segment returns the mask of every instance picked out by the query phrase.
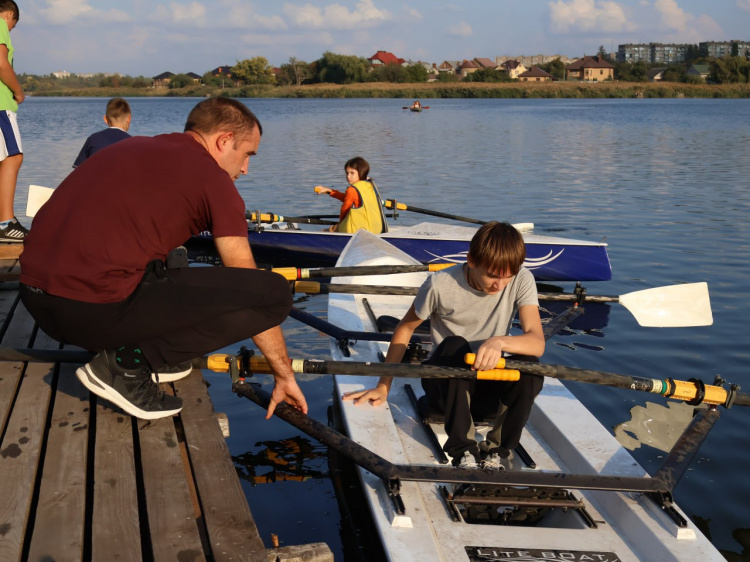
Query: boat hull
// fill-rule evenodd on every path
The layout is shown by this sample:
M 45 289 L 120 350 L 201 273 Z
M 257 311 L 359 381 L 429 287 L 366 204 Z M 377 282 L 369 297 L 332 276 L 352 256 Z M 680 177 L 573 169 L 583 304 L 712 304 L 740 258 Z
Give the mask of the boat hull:
M 524 266 L 531 271 L 537 281 L 605 281 L 611 279 L 611 267 L 607 253 L 606 244 L 592 243 L 570 239 L 524 234 L 527 255 Z M 265 229 L 261 231 L 250 231 L 248 237 L 257 260 L 275 265 L 292 265 L 300 267 L 333 266 L 352 236 L 348 234 L 282 229 Z M 471 237 L 476 229 L 461 227 L 447 230 L 432 223 L 423 223 L 407 229 L 397 230 L 379 236 L 420 263 L 461 263 L 465 261 Z

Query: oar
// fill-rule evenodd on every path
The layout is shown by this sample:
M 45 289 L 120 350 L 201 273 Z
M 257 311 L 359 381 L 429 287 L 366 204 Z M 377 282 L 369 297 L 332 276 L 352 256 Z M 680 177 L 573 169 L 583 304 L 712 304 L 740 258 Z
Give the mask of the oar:
M 247 211 L 246 214 L 246 218 L 252 222 L 270 223 L 281 222 L 292 222 L 306 224 L 332 225 L 337 223 L 336 221 L 324 220 L 316 217 L 294 216 L 289 216 L 279 215 L 272 213 L 263 213 Z
M 398 202 L 394 199 L 390 199 L 383 202 L 383 206 L 389 209 L 398 211 L 399 210 L 407 211 L 459 221 L 482 225 L 486 224 L 490 221 L 485 221 L 437 211 L 416 207 Z M 526 222 L 524 223 L 518 223 L 512 224 L 518 231 L 526 231 L 534 229 L 534 224 Z M 389 216 L 396 217 L 395 213 Z
M 711 325 L 713 321 L 707 283 L 697 283 L 667 286 L 638 291 L 619 296 L 608 296 L 586 295 L 584 302 L 612 302 L 619 303 L 629 310 L 639 324 L 645 327 L 686 327 Z M 359 285 L 355 284 L 331 284 L 308 281 L 299 281 L 294 284 L 294 290 L 299 293 L 314 294 L 347 293 L 352 294 L 409 295 L 416 295 L 418 287 Z M 575 301 L 579 298 L 577 294 L 563 293 L 539 293 L 539 300 L 562 301 Z
M 418 272 L 433 272 L 457 265 L 453 263 L 438 264 L 396 265 L 355 266 L 347 267 L 327 267 L 311 269 L 290 267 L 282 268 L 273 268 L 272 271 L 282 275 L 289 281 L 293 281 L 301 279 L 320 278 L 325 278 L 341 276 L 382 275 L 396 274 Z
M 428 109 L 431 107 L 429 106 L 421 106 L 421 109 Z M 402 109 L 411 109 L 411 106 L 404 106 L 406 107 L 402 107 Z
M 557 365 L 546 365 L 514 360 L 504 360 L 504 367 L 486 371 L 472 371 L 464 369 L 415 364 L 336 361 L 305 359 L 291 359 L 291 367 L 295 373 L 318 374 L 336 374 L 362 376 L 387 376 L 417 378 L 442 378 L 451 377 L 472 378 L 481 373 L 490 380 L 515 380 L 516 372 L 573 381 L 635 390 L 663 395 L 668 398 L 690 400 L 692 404 L 706 403 L 728 407 L 732 405 L 750 406 L 750 394 L 738 392 L 739 387 L 732 385 L 728 391 L 721 386 L 709 385 L 694 379 L 683 381 L 670 378 L 653 379 Z M 92 353 L 84 351 L 13 348 L 0 348 L 0 361 L 85 363 L 93 357 Z M 218 372 L 229 372 L 231 362 L 236 362 L 238 356 L 223 354 L 215 354 L 194 359 L 192 363 L 195 368 L 207 369 Z M 249 359 L 249 370 L 253 373 L 272 373 L 270 366 L 264 357 L 252 355 Z
M 449 377 L 474 378 L 486 380 L 514 380 L 515 372 L 566 380 L 634 390 L 662 395 L 668 398 L 689 401 L 696 405 L 702 403 L 730 406 L 734 404 L 750 407 L 750 395 L 738 392 L 738 387 L 732 386 L 729 391 L 720 386 L 708 385 L 696 380 L 683 381 L 670 378 L 656 379 L 555 365 L 546 365 L 514 360 L 504 360 L 504 368 L 498 368 L 488 371 L 471 371 L 464 369 L 415 364 L 354 362 L 307 359 L 292 359 L 291 364 L 294 373 L 317 374 L 333 374 L 363 376 L 383 376 L 417 378 L 442 378 Z M 228 372 L 229 363 L 236 356 L 220 354 L 208 356 L 205 364 L 199 366 L 218 372 Z M 252 355 L 249 359 L 249 370 L 253 373 L 272 373 L 271 369 L 264 357 Z

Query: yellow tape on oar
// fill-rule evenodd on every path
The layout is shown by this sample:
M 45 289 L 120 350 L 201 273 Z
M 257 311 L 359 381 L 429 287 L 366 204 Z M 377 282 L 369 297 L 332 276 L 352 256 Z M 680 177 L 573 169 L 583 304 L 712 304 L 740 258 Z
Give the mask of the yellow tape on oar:
M 231 360 L 236 359 L 236 356 L 227 354 L 211 354 L 206 359 L 206 368 L 215 372 L 229 372 L 229 364 Z M 249 367 L 252 372 L 259 373 L 271 373 L 272 371 L 270 365 L 264 356 L 258 356 L 254 355 L 250 357 L 250 363 Z
M 473 365 L 476 360 L 476 354 L 472 353 L 467 353 L 464 358 L 465 364 Z M 503 369 L 506 364 L 505 358 L 501 358 L 495 366 L 495 369 Z
M 710 385 L 700 385 L 692 381 L 685 381 L 669 379 L 665 385 L 665 390 L 660 393 L 669 398 L 683 400 L 689 402 L 701 398 L 699 403 L 718 404 L 724 404 L 727 399 L 727 391 L 722 387 Z M 699 396 L 702 390 L 704 396 Z
M 476 376 L 477 380 L 507 381 L 518 381 L 520 378 L 520 371 L 509 369 L 492 369 L 494 370 L 482 371 L 477 371 Z
M 401 210 L 409 210 L 406 204 L 400 203 L 396 203 L 396 209 Z M 383 202 L 383 204 L 386 208 L 391 209 L 393 208 L 393 202 L 389 200 Z

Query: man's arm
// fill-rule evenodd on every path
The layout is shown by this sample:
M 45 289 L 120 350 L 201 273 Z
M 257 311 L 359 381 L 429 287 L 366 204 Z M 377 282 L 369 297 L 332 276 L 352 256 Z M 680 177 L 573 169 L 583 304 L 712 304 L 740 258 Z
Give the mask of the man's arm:
M 12 66 L 8 60 L 9 51 L 6 45 L 0 43 L 0 79 L 11 91 L 16 102 L 20 104 L 24 101 L 25 97 L 23 90 L 19 82 Z
M 400 363 L 403 358 L 413 333 L 422 321 L 416 314 L 413 303 L 412 305 L 395 329 L 391 340 L 389 346 L 385 361 L 388 363 Z M 343 395 L 343 400 L 353 400 L 355 404 L 365 401 L 370 403 L 371 405 L 376 406 L 386 401 L 389 392 L 392 384 L 392 377 L 381 377 L 378 382 L 375 388 L 362 391 L 347 393 Z
M 523 334 L 516 336 L 495 336 L 488 339 L 477 349 L 477 357 L 471 369 L 475 370 L 486 370 L 493 369 L 504 353 L 528 355 L 539 357 L 544 354 L 545 343 L 538 306 L 534 305 L 520 306 L 518 312 Z
M 275 384 L 267 412 L 266 419 L 271 417 L 277 405 L 282 402 L 286 402 L 306 414 L 308 409 L 304 396 L 297 383 L 290 364 L 285 340 L 281 328 L 277 326 L 256 335 L 252 339 L 260 351 L 268 361 L 274 374 Z M 224 266 L 231 267 L 257 269 L 247 237 L 219 237 L 214 239 L 218 252 Z

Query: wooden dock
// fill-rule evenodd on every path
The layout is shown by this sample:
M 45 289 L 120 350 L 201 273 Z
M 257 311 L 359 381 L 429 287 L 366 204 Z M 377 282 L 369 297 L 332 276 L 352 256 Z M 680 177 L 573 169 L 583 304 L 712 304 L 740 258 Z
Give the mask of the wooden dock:
M 76 364 L 2 362 L 0 370 L 0 560 L 167 561 L 333 561 L 333 556 L 325 543 L 266 549 L 259 535 L 200 371 L 163 388 L 184 398 L 182 414 L 153 422 L 133 419 L 113 405 L 90 394 L 75 377 Z M 5 348 L 60 349 L 60 345 L 40 331 L 20 301 L 16 283 L 0 283 L 0 345 Z M 7 249 L 0 249 L 0 275 L 19 272 Z

